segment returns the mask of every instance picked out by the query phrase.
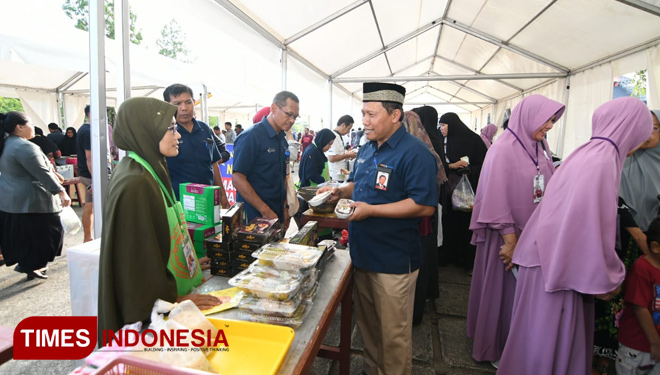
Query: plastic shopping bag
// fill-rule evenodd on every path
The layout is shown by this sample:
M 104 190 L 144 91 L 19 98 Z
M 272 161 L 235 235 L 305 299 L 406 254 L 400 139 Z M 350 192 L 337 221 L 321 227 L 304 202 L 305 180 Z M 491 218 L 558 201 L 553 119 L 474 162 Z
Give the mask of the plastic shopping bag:
M 76 213 L 74 211 L 71 206 L 63 207 L 63 208 L 60 214 L 60 218 L 61 224 L 66 234 L 76 234 L 81 228 L 82 224 Z
M 466 174 L 464 174 L 461 178 L 458 184 L 452 194 L 452 206 L 454 210 L 467 212 L 471 212 L 474 206 L 475 196 L 474 192 L 471 186 Z

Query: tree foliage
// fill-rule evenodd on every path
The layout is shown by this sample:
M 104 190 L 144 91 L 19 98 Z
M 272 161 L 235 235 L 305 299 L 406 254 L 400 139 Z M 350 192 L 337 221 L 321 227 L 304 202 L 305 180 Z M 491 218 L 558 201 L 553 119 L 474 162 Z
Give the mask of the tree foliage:
M 85 31 L 89 31 L 89 0 L 66 0 L 62 7 L 63 10 L 67 16 L 76 22 L 75 27 Z M 115 31 L 114 0 L 105 0 L 105 26 L 106 36 L 111 39 L 115 39 Z M 140 30 L 137 29 L 135 25 L 137 20 L 137 16 L 133 12 L 129 10 L 129 14 L 130 24 L 129 29 L 130 37 L 130 41 L 135 44 L 140 44 L 143 38 Z
M 7 113 L 13 111 L 24 111 L 24 109 L 19 99 L 15 98 L 0 97 L 0 113 Z
M 192 62 L 189 56 L 190 51 L 184 47 L 186 35 L 181 29 L 176 21 L 173 18 L 168 24 L 164 25 L 161 31 L 161 37 L 155 42 L 159 48 L 159 54 L 187 63 Z
M 632 96 L 642 99 L 646 99 L 647 86 L 646 81 L 647 83 L 647 70 L 646 69 L 638 71 L 634 74 L 633 83 L 633 89 L 631 95 Z

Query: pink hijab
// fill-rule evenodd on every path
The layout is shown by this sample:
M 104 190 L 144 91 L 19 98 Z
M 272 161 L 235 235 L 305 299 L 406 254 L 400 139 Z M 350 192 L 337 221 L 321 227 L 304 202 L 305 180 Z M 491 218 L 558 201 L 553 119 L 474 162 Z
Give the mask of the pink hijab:
M 494 135 L 495 135 L 498 129 L 497 126 L 491 123 L 492 124 L 489 124 L 485 127 L 481 129 L 481 133 L 480 136 L 484 142 L 487 148 L 489 148 L 492 144 Z
M 541 174 L 544 175 L 546 186 L 554 171 L 550 155 L 546 158 L 540 143 L 543 142 L 549 153 L 546 141 L 534 141 L 531 135 L 555 114 L 560 118 L 566 107 L 562 104 L 540 95 L 533 95 L 525 98 L 515 107 L 509 122 L 509 131 L 504 131 L 497 141 L 488 151 L 481 172 L 470 228 L 479 237 L 483 239 L 485 235 L 484 230 L 491 224 L 514 224 L 517 234 L 523 230 L 530 216 L 537 205 L 533 201 L 533 179 L 537 172 L 535 163 L 529 157 L 528 150 L 536 160 L 536 151 L 538 147 L 538 161 Z M 519 137 L 523 144 L 517 140 L 515 134 Z
M 543 200 L 530 218 L 517 244 L 513 262 L 526 267 L 541 266 L 546 291 L 571 290 L 585 294 L 604 294 L 613 290 L 623 282 L 625 270 L 615 251 L 617 204 L 621 172 L 627 153 L 636 148 L 650 136 L 652 127 L 651 115 L 644 103 L 636 98 L 627 97 L 613 100 L 601 105 L 594 113 L 592 121 L 592 139 L 573 152 L 565 161 L 556 173 L 547 188 Z

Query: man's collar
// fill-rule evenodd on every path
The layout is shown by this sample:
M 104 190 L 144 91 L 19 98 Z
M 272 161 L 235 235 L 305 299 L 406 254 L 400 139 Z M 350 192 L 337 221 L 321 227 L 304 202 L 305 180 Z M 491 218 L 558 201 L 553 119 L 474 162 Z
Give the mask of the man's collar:
M 193 133 L 199 129 L 201 129 L 196 119 L 194 118 L 192 118 L 192 125 L 193 123 L 192 130 L 188 133 Z M 180 134 L 181 132 L 180 128 L 186 130 L 187 133 L 189 131 L 182 125 L 177 122 L 177 127 Z
M 388 144 L 390 148 L 395 149 L 401 140 L 407 132 L 404 127 L 402 123 L 401 122 L 401 126 L 382 144 Z
M 270 138 L 276 137 L 278 134 L 270 123 L 267 119 L 269 117 L 265 116 L 260 123 L 260 124 L 264 124 L 265 129 L 266 127 L 267 134 L 269 137 Z M 280 131 L 280 133 L 285 133 L 282 131 Z

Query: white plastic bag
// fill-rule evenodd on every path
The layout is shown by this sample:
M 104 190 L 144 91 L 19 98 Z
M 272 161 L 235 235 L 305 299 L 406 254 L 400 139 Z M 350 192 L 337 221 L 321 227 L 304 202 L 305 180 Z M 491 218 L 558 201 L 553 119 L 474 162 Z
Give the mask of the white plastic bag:
M 61 224 L 66 234 L 75 234 L 82 228 L 82 224 L 76 213 L 74 211 L 71 206 L 66 206 L 68 207 L 63 207 L 62 211 L 60 212 L 60 216 Z
M 452 195 L 452 203 L 453 209 L 459 211 L 469 212 L 473 211 L 475 196 L 469 181 L 465 173 L 461 178 Z

